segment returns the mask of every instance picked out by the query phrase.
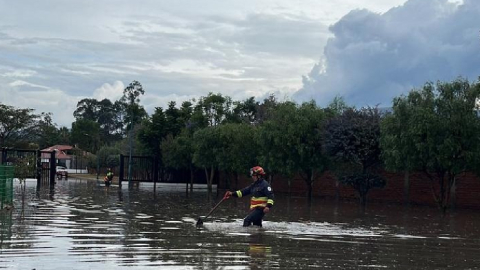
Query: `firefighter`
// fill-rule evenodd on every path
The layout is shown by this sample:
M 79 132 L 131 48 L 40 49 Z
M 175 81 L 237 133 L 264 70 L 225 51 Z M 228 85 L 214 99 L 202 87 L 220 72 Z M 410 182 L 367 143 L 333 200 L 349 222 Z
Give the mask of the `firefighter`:
M 110 168 L 108 168 L 107 171 L 107 173 L 105 177 L 104 178 L 105 186 L 109 187 L 111 183 L 112 183 L 114 175 Z
M 254 182 L 249 186 L 235 192 L 227 191 L 225 195 L 228 198 L 232 197 L 236 197 L 240 198 L 245 196 L 252 195 L 250 203 L 250 213 L 245 217 L 243 225 L 245 227 L 252 225 L 262 227 L 262 220 L 265 214 L 269 212 L 274 203 L 274 196 L 273 191 L 271 187 L 268 182 L 264 179 L 265 175 L 265 172 L 262 167 L 256 166 L 250 169 L 250 175 Z

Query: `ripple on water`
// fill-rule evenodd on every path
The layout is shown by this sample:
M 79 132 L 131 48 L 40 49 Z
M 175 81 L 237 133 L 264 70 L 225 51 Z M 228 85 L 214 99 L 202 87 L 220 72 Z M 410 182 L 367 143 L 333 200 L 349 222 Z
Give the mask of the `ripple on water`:
M 317 236 L 329 236 L 333 237 L 337 236 L 364 237 L 379 237 L 385 234 L 385 230 L 381 229 L 375 230 L 363 228 L 354 228 L 326 222 L 321 223 L 315 222 L 308 222 L 304 223 L 296 222 L 275 222 L 267 221 L 263 222 L 263 227 L 259 228 L 254 226 L 243 228 L 241 219 L 234 222 L 220 222 L 204 223 L 204 227 L 209 230 L 223 232 L 232 235 L 241 235 L 245 234 L 248 235 L 254 232 L 263 232 L 267 234 L 298 236 L 300 235 Z
M 116 192 L 107 192 L 98 197 L 97 187 L 88 188 L 85 184 L 69 187 L 67 182 L 62 182 L 63 194 L 56 194 L 46 199 L 33 198 L 22 214 L 13 209 L 11 217 L 5 216 L 0 257 L 0 268 L 15 269 L 149 269 L 270 269 L 302 269 L 319 268 L 342 269 L 373 268 L 393 268 L 412 269 L 417 267 L 412 262 L 426 262 L 416 268 L 449 268 L 438 262 L 444 259 L 452 269 L 473 269 L 480 262 L 476 258 L 478 248 L 477 237 L 469 238 L 454 231 L 445 230 L 440 233 L 421 233 L 426 225 L 412 229 L 402 224 L 381 226 L 384 217 L 371 222 L 364 220 L 352 223 L 348 220 L 359 220 L 358 216 L 332 219 L 343 223 L 304 221 L 287 222 L 272 220 L 265 221 L 263 228 L 242 228 L 242 219 L 220 218 L 229 215 L 220 208 L 216 214 L 206 219 L 202 228 L 196 229 L 197 218 L 194 214 L 206 212 L 197 205 L 207 205 L 202 193 L 201 199 L 166 192 L 161 200 L 151 198 L 149 189 L 144 193 L 124 189 L 122 197 Z M 434 226 L 439 227 L 441 223 L 428 223 Z M 189 207 L 178 207 L 178 203 Z M 321 216 L 320 221 L 329 220 Z

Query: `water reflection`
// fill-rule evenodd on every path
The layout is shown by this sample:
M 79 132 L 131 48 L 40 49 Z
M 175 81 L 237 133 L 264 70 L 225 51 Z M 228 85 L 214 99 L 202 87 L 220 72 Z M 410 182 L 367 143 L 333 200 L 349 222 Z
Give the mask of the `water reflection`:
M 197 191 L 187 197 L 183 186 L 177 187 L 157 185 L 155 194 L 152 186 L 144 185 L 105 188 L 101 183 L 71 178 L 66 181 L 60 181 L 54 190 L 37 190 L 34 182 L 28 182 L 26 192 L 16 189 L 15 209 L 0 212 L 0 268 L 13 269 L 144 269 L 150 267 L 167 269 L 285 269 L 333 268 L 337 269 L 384 268 L 417 269 L 475 268 L 478 263 L 477 253 L 480 233 L 475 225 L 479 220 L 479 214 L 471 210 L 458 211 L 443 218 L 435 208 L 391 206 L 382 204 L 370 205 L 366 212 L 359 211 L 356 202 L 337 203 L 321 200 L 314 201 L 312 207 L 306 207 L 305 199 L 278 195 L 275 207 L 266 218 L 263 228 L 241 228 L 243 217 L 248 206 L 248 200 L 229 200 L 222 204 L 199 230 L 195 226 L 198 217 L 206 214 L 220 198 L 214 197 L 208 198 L 205 192 Z
M 247 254 L 250 258 L 249 265 L 250 269 L 268 269 L 278 267 L 277 261 L 273 257 L 271 252 L 272 248 L 268 243 L 267 238 L 261 233 L 256 233 L 258 234 L 253 234 L 249 236 L 249 244 Z

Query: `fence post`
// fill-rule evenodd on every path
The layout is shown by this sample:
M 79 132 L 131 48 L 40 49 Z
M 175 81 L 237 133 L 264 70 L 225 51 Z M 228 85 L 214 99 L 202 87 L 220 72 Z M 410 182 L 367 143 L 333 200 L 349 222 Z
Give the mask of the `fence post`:
M 39 186 L 41 185 L 42 171 L 41 152 L 41 150 L 37 150 L 36 155 L 36 172 L 37 186 Z
M 120 160 L 119 177 L 119 186 L 121 189 L 122 185 L 122 182 L 124 178 L 124 158 L 123 154 L 120 154 Z
M 55 183 L 56 171 L 56 152 L 54 151 L 52 151 L 50 157 L 50 187 L 53 187 Z
M 154 157 L 153 162 L 153 174 L 154 180 L 153 178 L 154 184 L 154 190 L 156 189 L 156 185 L 158 178 L 158 173 L 159 161 L 159 157 L 157 153 Z
M 1 158 L 2 156 L 2 160 L 1 164 L 6 164 L 7 156 L 7 151 L 9 151 L 5 148 L 2 148 L 2 153 Z

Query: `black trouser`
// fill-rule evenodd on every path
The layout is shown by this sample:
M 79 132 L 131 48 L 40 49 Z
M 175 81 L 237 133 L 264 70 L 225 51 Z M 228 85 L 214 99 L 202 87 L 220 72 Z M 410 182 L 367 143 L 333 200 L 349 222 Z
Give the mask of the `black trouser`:
M 105 182 L 105 186 L 110 186 L 110 185 L 112 182 L 113 178 L 110 178 L 108 176 Z
M 263 207 L 256 207 L 258 208 L 254 208 L 244 219 L 243 227 L 247 227 L 253 224 L 253 225 L 257 226 L 262 227 L 262 220 L 264 216 Z

